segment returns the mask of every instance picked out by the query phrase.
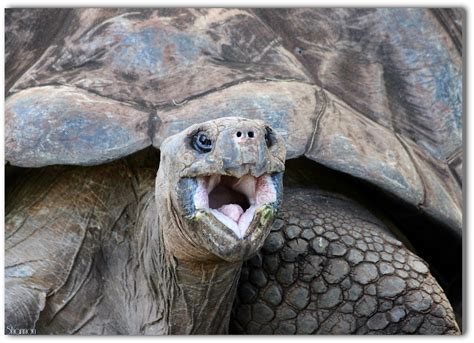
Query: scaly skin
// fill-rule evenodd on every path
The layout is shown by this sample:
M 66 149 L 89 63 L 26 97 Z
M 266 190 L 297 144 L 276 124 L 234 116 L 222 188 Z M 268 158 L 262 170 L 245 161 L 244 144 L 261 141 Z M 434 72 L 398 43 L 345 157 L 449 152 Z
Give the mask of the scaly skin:
M 237 298 L 231 321 L 231 332 L 251 334 L 459 334 L 459 329 L 455 321 L 453 311 L 441 288 L 433 277 L 424 261 L 404 247 L 383 224 L 366 210 L 346 199 L 314 190 L 286 188 L 282 209 L 261 252 L 244 265 Z

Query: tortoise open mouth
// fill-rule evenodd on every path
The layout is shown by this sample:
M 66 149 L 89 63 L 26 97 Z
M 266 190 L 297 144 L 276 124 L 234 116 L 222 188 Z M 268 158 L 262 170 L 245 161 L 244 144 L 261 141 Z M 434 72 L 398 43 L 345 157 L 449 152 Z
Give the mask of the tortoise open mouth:
M 258 209 L 268 205 L 276 210 L 280 202 L 281 184 L 281 173 L 267 174 L 257 177 L 248 174 L 238 178 L 224 175 L 216 174 L 205 176 L 199 176 L 195 178 L 189 178 L 187 183 L 192 182 L 194 187 L 187 186 L 184 190 L 182 187 L 181 193 L 186 192 L 192 193 L 192 198 L 189 194 L 183 194 L 186 203 L 183 207 L 188 210 L 189 217 L 194 217 L 195 211 L 203 211 L 211 214 L 222 224 L 233 232 L 238 238 L 242 238 L 249 234 L 252 221 Z

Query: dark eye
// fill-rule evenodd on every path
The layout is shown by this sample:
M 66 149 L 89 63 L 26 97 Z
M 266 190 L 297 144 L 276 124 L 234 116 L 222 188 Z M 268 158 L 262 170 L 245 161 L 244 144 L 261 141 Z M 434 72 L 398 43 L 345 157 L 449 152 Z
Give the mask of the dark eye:
M 274 143 L 274 136 L 273 131 L 270 127 L 266 126 L 265 129 L 265 139 L 267 146 L 267 147 L 271 147 Z
M 212 142 L 208 137 L 206 133 L 202 131 L 199 131 L 192 137 L 191 142 L 193 148 L 197 151 L 203 153 L 207 153 L 211 151 L 212 149 Z

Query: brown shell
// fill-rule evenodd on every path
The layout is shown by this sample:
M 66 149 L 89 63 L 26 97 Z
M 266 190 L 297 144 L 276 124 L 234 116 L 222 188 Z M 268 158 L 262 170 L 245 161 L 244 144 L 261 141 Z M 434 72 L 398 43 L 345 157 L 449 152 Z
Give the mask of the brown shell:
M 6 69 L 7 91 L 5 122 L 5 152 L 7 161 L 16 166 L 37 167 L 55 164 L 93 165 L 122 157 L 151 145 L 158 148 L 165 138 L 195 123 L 224 116 L 238 116 L 263 119 L 285 136 L 289 158 L 304 156 L 324 165 L 365 180 L 414 206 L 461 233 L 462 219 L 462 119 L 462 10 L 390 9 L 307 9 L 243 9 L 99 9 L 27 10 L 29 20 L 25 20 L 25 10 L 6 9 Z

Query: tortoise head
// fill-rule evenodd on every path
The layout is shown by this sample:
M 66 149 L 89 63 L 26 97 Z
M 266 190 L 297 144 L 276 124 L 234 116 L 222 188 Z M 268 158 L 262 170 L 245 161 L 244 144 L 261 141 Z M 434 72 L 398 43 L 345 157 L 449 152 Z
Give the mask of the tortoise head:
M 194 261 L 210 261 L 223 260 L 232 262 L 246 259 L 260 248 L 268 234 L 282 197 L 282 177 L 286 152 L 283 138 L 262 121 L 235 117 L 227 117 L 194 125 L 177 134 L 166 139 L 161 146 L 161 160 L 156 182 L 156 197 L 160 222 L 163 232 L 165 247 L 177 258 Z

